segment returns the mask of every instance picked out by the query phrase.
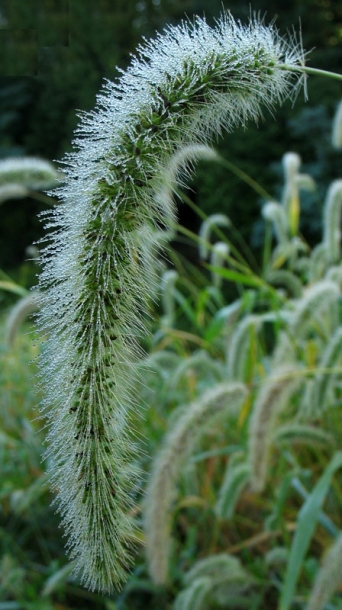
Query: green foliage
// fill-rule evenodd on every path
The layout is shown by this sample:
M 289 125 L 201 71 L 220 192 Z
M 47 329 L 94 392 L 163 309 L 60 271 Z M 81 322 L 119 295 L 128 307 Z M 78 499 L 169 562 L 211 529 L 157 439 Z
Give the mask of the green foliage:
M 1 7 L 1 35 L 9 41 L 3 46 L 0 74 L 0 156 L 35 154 L 51 159 L 58 159 L 69 149 L 73 131 L 78 121 L 75 109 L 87 110 L 93 107 L 96 94 L 104 78 L 113 79 L 117 66 L 125 67 L 142 36 L 151 37 L 168 23 L 176 24 L 187 15 L 205 15 L 211 24 L 222 10 L 222 0 L 142 0 L 82 0 L 43 2 L 36 0 L 3 0 Z M 226 137 L 219 145 L 223 156 L 238 165 L 249 175 L 274 192 L 281 167 L 273 160 L 280 159 L 284 150 L 295 150 L 300 153 L 305 167 L 318 181 L 320 195 L 331 180 L 339 175 L 339 158 L 329 145 L 329 127 L 339 94 L 338 86 L 333 82 L 321 87 L 316 77 L 310 77 L 310 108 L 303 109 L 304 100 L 299 96 L 294 110 L 289 103 L 279 111 L 278 121 L 268 120 L 257 127 L 250 126 Z M 277 26 L 283 32 L 297 26 L 299 15 L 302 23 L 304 48 L 313 50 L 310 55 L 310 65 L 328 66 L 332 70 L 340 68 L 341 20 L 341 5 L 333 0 L 289 0 L 285 6 L 277 0 L 260 0 L 252 8 L 264 15 L 267 22 L 277 15 Z M 209 169 L 203 163 L 194 184 L 196 201 L 208 215 L 218 211 L 228 214 L 246 237 L 253 240 L 253 247 L 261 248 L 263 238 L 259 218 L 259 202 L 245 185 L 234 174 L 219 166 Z M 0 267 L 8 270 L 24 260 L 26 246 L 43 234 L 41 224 L 35 220 L 40 207 L 31 202 L 28 207 L 14 209 L 8 206 L 2 208 Z M 302 202 L 306 233 L 311 241 L 317 239 L 320 229 L 319 198 L 309 193 Z M 245 22 L 251 11 L 249 0 L 233 0 L 224 5 Z M 182 211 L 182 222 L 193 227 L 199 219 Z M 26 61 L 26 49 L 31 49 L 34 42 L 34 57 Z M 30 234 L 26 244 L 18 237 L 20 225 L 20 234 Z
M 35 373 L 35 366 L 29 363 L 37 354 L 37 347 L 33 347 L 31 339 L 23 334 L 18 340 L 17 351 L 7 352 L 2 343 L 0 372 L 1 378 L 1 393 L 2 421 L 0 441 L 1 461 L 0 479 L 1 497 L 0 537 L 1 561 L 0 600 L 18 600 L 18 607 L 36 600 L 40 589 L 51 570 L 57 567 L 54 556 L 58 543 L 59 534 L 56 519 L 50 507 L 51 497 L 45 484 L 46 478 L 41 462 L 42 446 L 41 422 L 37 422 L 35 409 L 38 398 L 33 388 L 32 377 Z
M 163 334 L 156 333 L 157 342 L 184 361 L 185 377 L 165 395 L 159 386 L 159 399 L 164 401 L 164 410 L 173 407 L 172 398 L 184 403 L 188 395 L 189 407 L 182 407 L 183 418 L 190 417 L 193 408 L 190 403 L 203 395 L 203 388 L 220 387 L 209 375 L 210 365 L 203 371 L 190 364 L 189 351 L 191 343 L 202 337 L 202 350 L 211 361 L 225 363 L 218 380 L 242 381 L 249 391 L 234 424 L 231 417 L 217 426 L 208 419 L 205 436 L 191 459 L 177 451 L 177 471 L 163 470 L 163 486 L 168 486 L 167 479 L 177 473 L 179 489 L 161 523 L 151 520 L 145 524 L 151 577 L 155 578 L 153 565 L 160 552 L 155 532 L 166 525 L 173 529 L 174 543 L 170 548 L 169 571 L 165 579 L 168 586 L 177 581 L 178 570 L 195 572 L 202 563 L 213 561 L 228 549 L 238 554 L 243 565 L 253 577 L 250 584 L 230 597 L 228 593 L 217 599 L 217 583 L 208 570 L 192 580 L 182 577 L 183 589 L 176 598 L 175 608 L 210 608 L 247 607 L 284 609 L 308 596 L 317 576 L 310 602 L 314 608 L 322 608 L 337 587 L 339 570 L 329 571 L 329 561 L 340 561 L 340 537 L 332 548 L 320 573 L 318 545 L 328 549 L 339 532 L 341 500 L 339 485 L 340 454 L 333 451 L 341 442 L 342 430 L 340 420 L 341 398 L 340 377 L 342 361 L 340 346 L 341 329 L 339 265 L 325 256 L 317 270 L 316 250 L 311 251 L 298 232 L 298 222 L 291 225 L 293 197 L 299 203 L 300 194 L 294 193 L 278 206 L 288 224 L 286 239 L 290 248 L 282 251 L 277 243 L 264 254 L 261 277 L 232 253 L 228 257 L 228 268 L 214 267 L 226 283 L 233 280 L 246 287 L 243 296 L 230 306 L 220 306 L 218 300 L 216 313 L 205 312 L 199 325 L 195 315 L 196 296 L 189 295 L 186 308 L 179 307 L 177 325 Z M 162 452 L 157 452 L 147 492 L 147 503 L 170 441 L 182 419 L 171 414 L 168 433 Z M 325 228 L 333 212 L 327 196 L 324 211 L 322 245 L 328 240 Z M 202 531 L 201 522 L 211 510 L 211 533 Z M 181 360 L 161 376 L 166 386 L 173 370 L 181 370 Z M 209 343 L 205 341 L 207 326 L 212 324 L 217 320 L 216 334 L 211 334 Z M 195 541 L 190 535 L 194 518 L 198 524 Z M 270 559 L 280 547 L 282 560 Z M 300 481 L 309 482 L 312 492 L 306 492 Z M 229 236 L 233 226 L 226 227 L 227 243 L 231 248 Z M 314 590 L 323 601 L 314 605 Z M 299 493 L 304 500 L 302 507 L 294 493 Z M 194 436 L 194 426 L 189 424 L 188 434 Z M 292 542 L 293 521 L 297 522 L 295 535 Z M 188 333 L 181 332 L 183 317 Z M 335 596 L 332 608 L 340 608 Z M 241 539 L 239 534 L 246 529 L 246 539 Z M 198 282 L 197 300 L 202 292 Z M 175 262 L 180 277 L 180 261 Z M 334 220 L 336 231 L 341 221 Z M 282 233 L 276 234 L 281 244 Z M 267 214 L 266 222 L 274 219 Z M 239 532 L 234 542 L 233 532 Z M 337 240 L 335 232 L 330 238 Z

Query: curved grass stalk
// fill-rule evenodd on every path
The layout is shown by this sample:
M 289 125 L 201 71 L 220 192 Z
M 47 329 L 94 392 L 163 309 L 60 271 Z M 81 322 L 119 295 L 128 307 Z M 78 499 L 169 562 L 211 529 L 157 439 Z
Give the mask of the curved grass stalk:
M 303 75 L 309 75 L 326 77 L 342 81 L 342 74 L 337 73 L 321 69 L 319 69 L 303 65 L 293 67 L 285 64 L 279 68 L 287 71 L 294 72 L 299 72 Z

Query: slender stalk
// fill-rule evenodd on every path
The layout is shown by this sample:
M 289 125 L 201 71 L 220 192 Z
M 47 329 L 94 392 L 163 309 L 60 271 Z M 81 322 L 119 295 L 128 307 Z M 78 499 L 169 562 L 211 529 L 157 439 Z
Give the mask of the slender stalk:
M 223 167 L 229 170 L 254 190 L 257 194 L 266 199 L 272 199 L 272 197 L 267 190 L 262 187 L 261 185 L 245 172 L 237 166 L 231 162 L 219 156 L 217 162 Z
M 280 65 L 279 64 L 279 68 L 286 71 L 298 73 L 302 73 L 312 75 L 328 77 L 333 79 L 342 81 L 342 74 L 315 68 L 306 66 L 290 66 L 286 64 Z

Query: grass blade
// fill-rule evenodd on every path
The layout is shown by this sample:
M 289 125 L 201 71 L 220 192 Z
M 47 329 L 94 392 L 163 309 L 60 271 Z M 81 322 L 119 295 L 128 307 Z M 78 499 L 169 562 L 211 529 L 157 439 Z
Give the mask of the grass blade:
M 25 296 L 28 294 L 28 290 L 27 290 L 19 285 L 12 281 L 1 280 L 0 283 L 0 289 L 16 294 L 20 296 Z
M 330 487 L 332 477 L 336 470 L 342 466 L 342 451 L 338 451 L 334 456 L 316 485 L 304 503 L 299 513 L 296 530 L 292 544 L 285 579 L 278 610 L 288 610 L 291 604 L 296 584 L 305 555 L 307 551 L 318 521 L 324 500 Z

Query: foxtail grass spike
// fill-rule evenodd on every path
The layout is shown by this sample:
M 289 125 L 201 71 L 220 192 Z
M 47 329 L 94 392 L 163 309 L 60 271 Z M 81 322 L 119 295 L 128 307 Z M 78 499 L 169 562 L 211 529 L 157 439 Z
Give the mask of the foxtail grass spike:
M 260 492 L 264 489 L 267 479 L 268 469 L 274 434 L 277 427 L 279 417 L 282 412 L 287 407 L 292 394 L 297 390 L 302 380 L 298 375 L 298 370 L 296 366 L 284 365 L 284 366 L 272 371 L 272 375 L 265 380 L 259 391 L 251 417 L 249 429 L 248 450 L 248 463 L 250 468 L 251 478 L 251 485 L 254 492 Z
M 342 99 L 339 103 L 334 116 L 332 131 L 332 146 L 337 149 L 342 148 Z
M 300 205 L 299 200 L 299 191 L 297 178 L 299 174 L 299 170 L 301 163 L 301 159 L 297 153 L 290 152 L 283 155 L 283 164 L 285 179 L 284 189 L 283 190 L 282 201 L 288 222 L 291 236 L 297 235 L 299 224 Z
M 341 583 L 342 576 L 341 572 L 342 558 L 342 533 L 340 533 L 338 537 L 328 551 L 325 557 L 321 568 L 318 573 L 305 610 L 324 610 L 330 599 Z
M 290 364 L 295 362 L 297 358 L 296 353 L 296 348 L 295 337 L 291 336 L 285 329 L 284 331 L 280 331 L 274 351 L 272 359 L 272 365 L 273 369 L 277 369 L 284 364 Z
M 242 594 L 255 583 L 255 579 L 242 565 L 239 559 L 227 553 L 219 553 L 197 561 L 193 567 L 185 574 L 184 581 L 187 587 L 178 597 L 179 601 L 189 599 L 192 591 L 203 579 L 207 579 L 206 597 L 200 606 L 201 610 L 205 610 L 213 605 L 219 607 L 230 607 L 230 598 L 239 593 Z M 188 608 L 192 610 L 191 604 Z
M 298 259 L 298 255 L 304 252 L 307 252 L 307 245 L 297 236 L 295 236 L 285 243 L 279 244 L 275 247 L 272 253 L 272 266 L 276 269 L 282 266 L 286 261 L 290 261 L 291 267 L 294 267 Z
M 287 166 L 287 171 L 285 171 L 285 179 L 286 181 L 283 196 L 283 204 L 285 208 L 291 204 L 291 201 L 286 199 L 286 193 L 289 197 L 294 196 L 298 199 L 300 190 L 314 191 L 316 187 L 314 179 L 309 174 L 301 173 L 298 171 L 302 161 L 297 153 L 287 153 L 284 157 L 283 161 L 286 168 Z
M 199 254 L 201 259 L 204 260 L 208 259 L 210 248 L 210 238 L 212 230 L 214 226 L 221 227 L 229 227 L 231 223 L 229 219 L 226 215 L 222 214 L 213 214 L 204 220 L 200 228 L 199 235 L 200 239 L 199 246 Z
M 61 181 L 63 177 L 62 173 L 57 171 L 50 162 L 34 157 L 14 157 L 12 158 L 4 159 L 0 161 L 0 187 L 12 185 L 21 186 L 31 190 L 45 190 L 55 186 Z
M 325 279 L 329 280 L 335 283 L 336 283 L 339 288 L 339 289 L 342 293 L 342 266 L 340 265 L 334 265 L 330 267 L 329 268 L 326 273 Z
M 0 204 L 8 200 L 17 199 L 21 199 L 27 197 L 29 194 L 29 190 L 25 187 L 20 184 L 6 184 L 0 187 Z
M 262 323 L 262 318 L 259 316 L 251 314 L 242 319 L 237 326 L 232 336 L 229 341 L 227 356 L 227 364 L 229 379 L 234 380 L 244 381 L 246 376 L 246 363 L 249 363 L 251 359 L 247 356 L 256 338 L 256 335 Z
M 175 319 L 175 289 L 176 283 L 178 279 L 178 274 L 175 270 L 171 269 L 164 272 L 161 283 L 162 289 L 162 300 L 164 315 L 162 319 L 162 326 L 173 327 Z
M 196 562 L 194 566 L 185 574 L 184 580 L 185 584 L 190 585 L 198 579 L 204 576 L 208 576 L 211 580 L 212 587 L 223 582 L 230 582 L 247 579 L 249 575 L 248 574 L 241 564 L 240 560 L 236 557 L 227 553 L 219 553 L 207 557 Z
M 286 567 L 288 560 L 289 550 L 285 547 L 281 547 L 277 546 L 268 551 L 265 556 L 265 561 L 266 565 L 274 567 L 279 566 Z
M 301 70 L 305 59 L 300 45 L 280 37 L 273 25 L 267 27 L 255 17 L 246 25 L 235 22 L 229 13 L 225 13 L 213 29 L 201 18 L 169 28 L 139 48 L 126 72 L 115 83 L 107 82 L 98 97 L 95 111 L 82 114 L 74 143 L 75 151 L 64 157 L 65 183 L 57 192 L 61 204 L 48 214 L 49 242 L 42 254 L 43 271 L 40 278 L 43 306 L 39 314 L 40 328 L 49 336 L 41 358 L 41 374 L 45 391 L 43 406 L 50 424 L 48 457 L 51 465 L 52 483 L 68 540 L 69 552 L 83 585 L 108 593 L 124 581 L 131 563 L 135 526 L 131 507 L 134 502 L 137 456 L 137 449 L 131 438 L 127 418 L 133 403 L 131 384 L 140 350 L 137 338 L 144 330 L 143 316 L 155 291 L 156 252 L 150 245 L 154 228 L 167 225 L 174 213 L 167 204 L 166 209 L 154 195 L 164 185 L 164 172 L 173 156 L 189 145 L 208 145 L 213 136 L 261 116 L 261 107 L 271 108 L 291 95 L 302 81 Z
M 197 579 L 186 589 L 177 595 L 173 605 L 173 610 L 203 610 L 207 605 L 207 597 L 209 592 L 212 587 L 210 579 L 206 576 Z
M 331 307 L 335 305 L 338 301 L 339 295 L 339 290 L 337 285 L 331 281 L 327 280 L 321 280 L 306 290 L 301 299 L 296 302 L 294 312 L 288 328 L 295 338 L 303 337 L 307 329 L 310 325 L 314 317 L 322 313 L 323 310 L 329 307 L 331 312 Z
M 40 256 L 40 254 L 39 250 L 34 244 L 27 246 L 25 250 L 25 254 L 28 260 L 37 262 Z
M 293 182 L 293 181 L 298 174 L 301 164 L 301 158 L 297 153 L 293 152 L 285 153 L 282 159 L 283 169 L 284 171 L 285 183 Z M 283 199 L 284 206 L 286 207 L 285 196 Z
M 233 326 L 237 321 L 241 312 L 242 306 L 242 302 L 240 298 L 227 305 L 221 308 L 215 315 L 215 320 L 222 322 L 224 325 L 224 332 L 226 333 L 230 331 Z
M 311 266 L 311 261 L 309 256 L 303 256 L 299 258 L 294 262 L 294 268 L 299 274 L 304 276 L 307 279 L 309 275 Z M 328 276 L 327 279 L 329 279 Z
M 214 149 L 204 144 L 194 143 L 195 144 L 184 145 L 172 155 L 162 172 L 160 178 L 160 186 L 156 191 L 155 198 L 159 202 L 165 213 L 169 209 L 169 218 L 172 219 L 174 214 L 174 205 L 173 198 L 176 193 L 177 186 L 181 187 L 186 185 L 186 179 L 189 178 L 194 168 L 195 162 L 200 161 L 212 161 L 217 160 L 219 156 Z
M 267 273 L 265 279 L 272 285 L 286 288 L 290 296 L 294 298 L 300 298 L 302 293 L 302 284 L 298 277 L 288 270 L 281 269 L 279 270 L 272 270 Z
M 323 371 L 316 374 L 313 381 L 312 391 L 313 411 L 317 416 L 325 411 L 331 404 L 332 398 L 331 394 L 334 384 L 336 381 L 336 373 L 329 371 L 340 364 L 342 352 L 342 328 L 340 327 L 333 334 L 326 346 L 319 363 L 319 367 Z
M 19 328 L 23 321 L 31 314 L 39 310 L 39 294 L 37 291 L 33 292 L 33 291 L 20 299 L 11 310 L 5 325 L 5 341 L 8 348 L 12 348 Z
M 287 217 L 283 206 L 278 203 L 274 201 L 269 201 L 263 206 L 262 210 L 262 214 L 265 220 L 267 220 L 273 223 L 274 231 L 277 240 L 280 245 L 288 244 L 289 240 L 289 227 Z
M 159 350 L 148 355 L 142 362 L 142 366 L 146 366 L 150 368 L 158 370 L 162 375 L 166 370 L 169 375 L 169 372 L 175 370 L 179 365 L 182 360 L 180 356 L 174 352 L 166 350 Z
M 296 419 L 299 423 L 301 422 L 305 422 L 314 420 L 317 416 L 317 404 L 313 393 L 314 381 L 313 379 L 307 379 L 303 393 L 299 404 L 299 408 L 297 412 Z
M 210 264 L 214 267 L 222 267 L 227 260 L 229 253 L 229 245 L 224 242 L 216 242 L 213 246 L 210 259 Z M 212 283 L 216 288 L 220 288 L 222 283 L 222 276 L 218 273 L 212 270 Z
M 333 181 L 329 188 L 324 205 L 324 236 L 323 241 L 328 261 L 331 264 L 337 263 L 340 259 L 341 255 L 341 223 L 342 201 L 342 179 Z
M 194 371 L 202 379 L 211 376 L 220 381 L 224 378 L 224 369 L 220 362 L 212 358 L 206 350 L 200 350 L 195 352 L 190 356 L 181 360 L 180 363 L 170 376 L 168 386 L 172 390 L 176 389 L 187 372 Z
M 150 574 L 154 582 L 158 584 L 165 584 L 168 576 L 168 564 L 170 540 L 171 508 L 176 495 L 176 485 L 181 472 L 185 467 L 187 458 L 200 438 L 206 431 L 211 421 L 230 414 L 237 416 L 237 410 L 248 394 L 242 383 L 222 384 L 218 385 L 212 390 L 207 391 L 198 401 L 191 404 L 183 411 L 164 441 L 164 445 L 160 453 L 155 457 L 153 468 L 147 488 L 145 504 L 145 519 L 146 548 Z
M 326 431 L 308 424 L 303 424 L 291 423 L 279 427 L 274 436 L 274 442 L 277 443 L 284 444 L 282 443 L 293 444 L 317 445 L 334 446 L 334 441 L 333 436 Z
M 296 184 L 299 190 L 311 191 L 311 192 L 315 191 L 316 187 L 316 185 L 314 179 L 308 174 L 301 174 L 303 173 L 296 175 Z
M 326 244 L 324 242 L 318 244 L 312 251 L 310 259 L 310 280 L 312 284 L 323 278 L 326 272 L 328 265 L 328 257 Z

